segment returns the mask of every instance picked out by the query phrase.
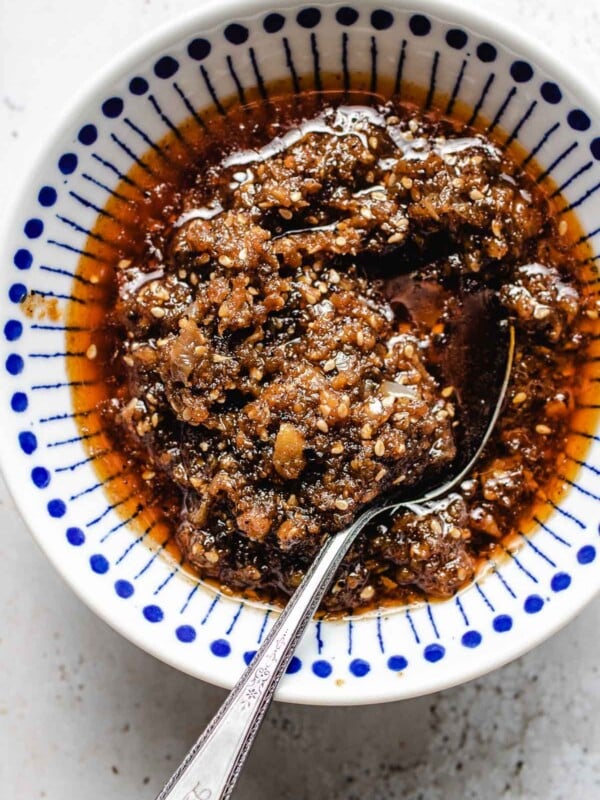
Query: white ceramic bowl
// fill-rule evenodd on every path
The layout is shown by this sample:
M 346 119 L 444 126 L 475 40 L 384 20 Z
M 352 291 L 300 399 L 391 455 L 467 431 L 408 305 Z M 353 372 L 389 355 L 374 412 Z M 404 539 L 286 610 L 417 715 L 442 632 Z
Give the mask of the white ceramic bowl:
M 159 31 L 133 47 L 83 93 L 47 141 L 4 230 L 0 302 L 4 375 L 0 391 L 2 437 L 1 462 L 12 493 L 34 536 L 65 579 L 93 610 L 131 641 L 179 669 L 216 684 L 231 686 L 272 623 L 273 612 L 220 596 L 195 583 L 133 533 L 107 501 L 85 451 L 74 420 L 66 368 L 64 315 L 80 250 L 110 190 L 147 146 L 135 127 L 154 141 L 189 116 L 189 105 L 201 109 L 211 104 L 211 92 L 222 98 L 236 92 L 236 79 L 245 87 L 287 76 L 308 75 L 318 82 L 320 71 L 366 73 L 429 85 L 432 94 L 458 98 L 511 134 L 547 168 L 579 215 L 584 230 L 598 243 L 600 186 L 600 106 L 588 88 L 554 57 L 517 33 L 446 2 L 316 2 L 304 6 L 289 0 L 222 1 L 205 3 L 196 13 Z M 590 450 L 567 496 L 514 557 L 451 601 L 351 620 L 311 624 L 277 694 L 280 699 L 314 704 L 355 704 L 388 701 L 431 692 L 476 677 L 520 655 L 556 631 L 588 602 L 600 588 L 598 542 L 600 443 L 589 429 Z M 27 290 L 57 297 L 61 321 L 28 318 L 19 303 Z

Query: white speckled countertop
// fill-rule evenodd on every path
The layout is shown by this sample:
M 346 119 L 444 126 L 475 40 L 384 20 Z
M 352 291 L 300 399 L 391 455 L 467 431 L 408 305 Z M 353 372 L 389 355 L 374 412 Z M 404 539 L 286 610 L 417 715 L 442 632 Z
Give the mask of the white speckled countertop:
M 437 695 L 380 707 L 325 709 L 277 705 L 270 712 L 235 796 L 241 800 L 256 800 L 265 796 L 282 800 L 454 800 L 506 798 L 533 800 L 591 800 L 600 796 L 600 601 L 595 602 L 557 636 L 520 660 L 478 681 Z M 108 800 L 150 800 L 225 696 L 224 692 L 181 675 L 144 654 L 106 627 L 66 588 L 30 538 L 3 486 L 0 492 L 0 797 L 15 800 Z M 27 166 L 30 152 L 74 90 L 130 41 L 184 11 L 197 7 L 199 0 L 103 0 L 100 4 L 75 0 L 0 0 L 0 199 L 6 203 Z M 600 81 L 600 7 L 595 0 L 462 0 L 463 5 L 488 9 L 556 48 L 578 69 Z

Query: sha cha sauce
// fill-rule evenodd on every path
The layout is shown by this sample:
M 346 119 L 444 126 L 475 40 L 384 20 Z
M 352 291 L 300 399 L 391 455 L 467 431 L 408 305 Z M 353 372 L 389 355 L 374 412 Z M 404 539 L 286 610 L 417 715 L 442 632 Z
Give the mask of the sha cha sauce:
M 96 257 L 82 258 L 78 291 L 93 298 L 91 305 L 71 304 L 70 322 L 93 331 L 70 335 L 88 355 L 71 375 L 84 380 L 74 391 L 82 432 L 98 431 L 88 444 L 117 507 L 190 569 L 225 592 L 280 603 L 293 592 L 326 537 L 348 525 L 366 502 L 393 488 L 412 496 L 450 472 L 460 444 L 463 363 L 447 346 L 474 296 L 484 289 L 515 323 L 516 357 L 505 408 L 481 460 L 443 512 L 420 518 L 405 510 L 366 529 L 349 552 L 321 608 L 328 613 L 450 596 L 472 579 L 483 563 L 501 554 L 534 513 L 544 514 L 559 496 L 577 398 L 585 379 L 586 332 L 597 318 L 597 308 L 586 290 L 576 223 L 503 148 L 461 122 L 398 100 L 355 94 L 305 92 L 193 119 L 150 151 L 119 186 L 87 247 Z

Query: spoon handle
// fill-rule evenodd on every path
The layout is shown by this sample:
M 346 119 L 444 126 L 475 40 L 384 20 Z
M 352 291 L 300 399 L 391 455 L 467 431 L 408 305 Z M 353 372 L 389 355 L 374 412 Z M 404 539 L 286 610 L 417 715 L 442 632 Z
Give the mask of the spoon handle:
M 272 699 L 280 679 L 292 657 L 298 643 L 334 576 L 337 569 L 358 533 L 381 509 L 375 508 L 364 513 L 344 531 L 328 538 L 300 585 L 278 618 L 253 659 L 230 694 L 156 800 L 226 800 L 231 794 L 250 748 Z

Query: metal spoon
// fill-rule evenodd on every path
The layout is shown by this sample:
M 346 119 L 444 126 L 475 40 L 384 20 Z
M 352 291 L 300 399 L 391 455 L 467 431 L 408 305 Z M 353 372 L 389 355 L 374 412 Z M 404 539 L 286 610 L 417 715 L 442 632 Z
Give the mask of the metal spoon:
M 465 478 L 472 469 L 483 450 L 499 417 L 509 382 L 515 347 L 514 328 L 505 320 L 494 324 L 494 331 L 489 329 L 482 340 L 481 326 L 486 320 L 478 319 L 475 334 L 469 345 L 477 351 L 491 343 L 504 357 L 495 361 L 496 375 L 491 375 L 491 359 L 483 358 L 472 375 L 467 376 L 487 393 L 470 406 L 471 417 L 462 428 L 482 433 L 478 436 L 463 436 L 463 450 L 455 464 L 456 472 L 452 478 L 413 500 L 396 501 L 388 495 L 379 498 L 346 529 L 328 538 L 296 591 L 280 615 L 251 662 L 221 707 L 159 795 L 157 800 L 226 800 L 233 790 L 251 746 L 281 678 L 303 634 L 343 559 L 357 536 L 369 522 L 384 512 L 394 512 L 403 507 L 419 514 L 430 513 L 446 504 L 444 500 Z M 495 386 L 501 383 L 495 404 L 491 407 L 490 386 L 495 378 Z

